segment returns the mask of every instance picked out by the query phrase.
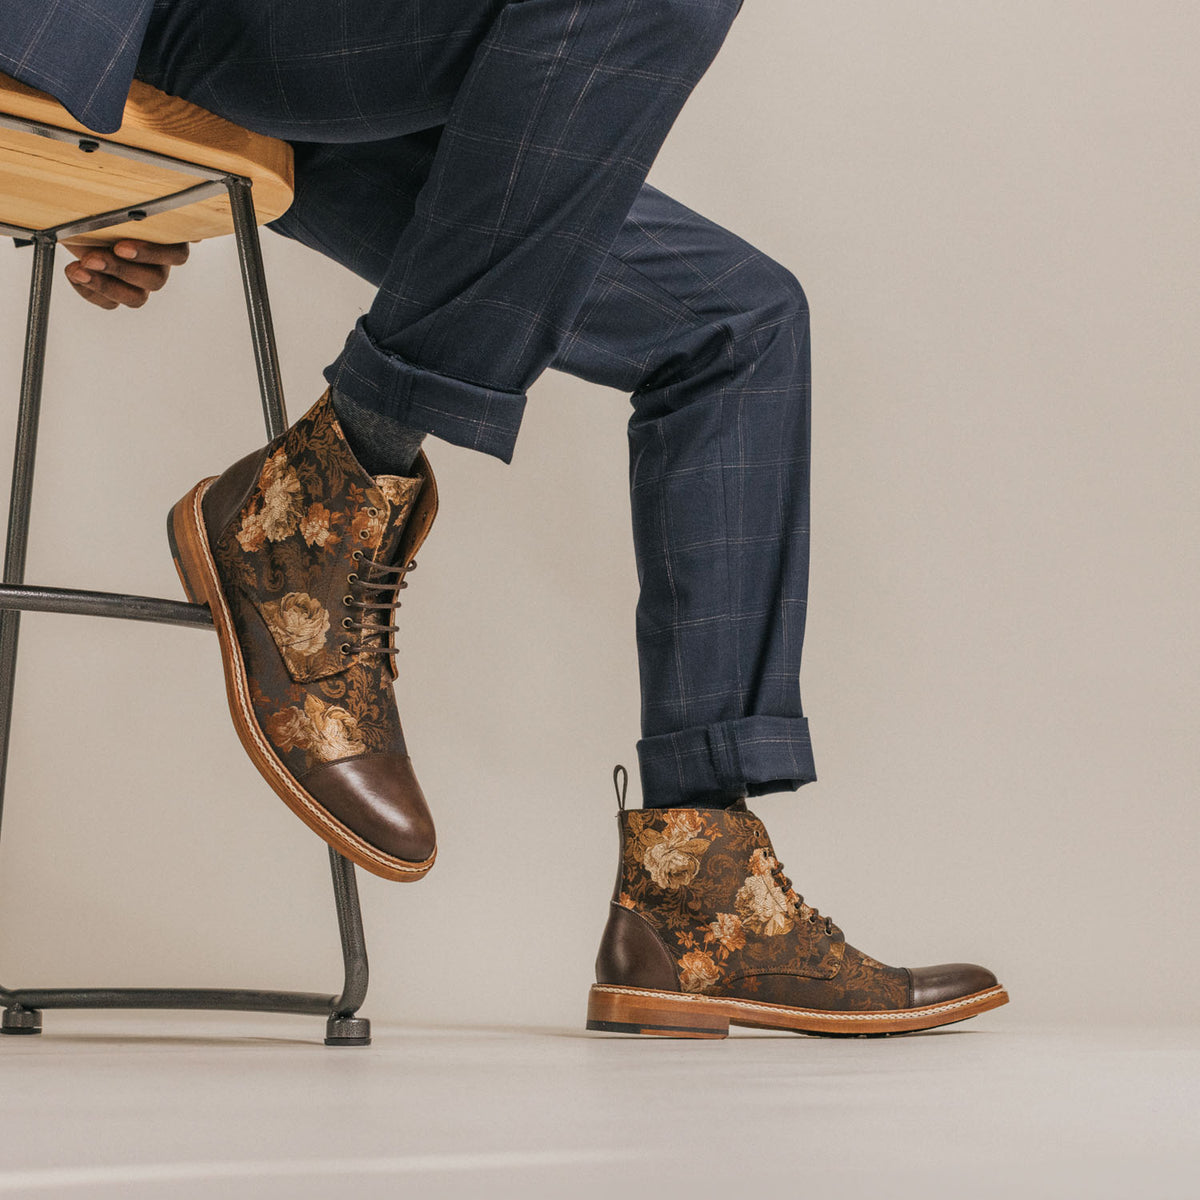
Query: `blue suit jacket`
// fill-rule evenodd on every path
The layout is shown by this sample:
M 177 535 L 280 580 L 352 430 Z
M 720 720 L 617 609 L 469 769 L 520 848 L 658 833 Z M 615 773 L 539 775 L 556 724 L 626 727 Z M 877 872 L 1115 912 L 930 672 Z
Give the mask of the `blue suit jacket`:
M 79 122 L 98 132 L 111 133 L 119 126 L 154 0 L 0 0 L 0 72 L 55 96 Z

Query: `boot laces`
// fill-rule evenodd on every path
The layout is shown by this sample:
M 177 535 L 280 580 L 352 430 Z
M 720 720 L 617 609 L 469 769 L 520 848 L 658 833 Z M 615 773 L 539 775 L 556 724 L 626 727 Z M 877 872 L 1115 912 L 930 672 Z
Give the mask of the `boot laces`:
M 388 655 L 394 667 L 397 650 L 390 642 L 390 636 L 400 628 L 390 620 L 402 604 L 397 593 L 409 586 L 407 580 L 400 578 L 401 574 L 417 567 L 415 558 L 404 565 L 389 565 L 366 559 L 361 549 L 351 555 L 355 562 L 365 563 L 365 574 L 351 572 L 347 577 L 348 592 L 343 598 L 344 606 L 361 614 L 363 619 L 356 620 L 349 616 L 343 618 L 342 627 L 349 633 L 358 633 L 358 638 L 344 640 L 338 649 L 343 656 L 362 653 Z
M 797 892 L 791 881 L 785 873 L 782 861 L 775 859 L 775 871 L 779 882 L 786 896 L 794 902 L 798 911 L 805 905 L 804 897 Z M 833 935 L 833 922 L 831 917 L 821 915 L 815 907 L 808 905 L 809 910 L 808 923 L 815 925 L 823 921 L 825 935 Z

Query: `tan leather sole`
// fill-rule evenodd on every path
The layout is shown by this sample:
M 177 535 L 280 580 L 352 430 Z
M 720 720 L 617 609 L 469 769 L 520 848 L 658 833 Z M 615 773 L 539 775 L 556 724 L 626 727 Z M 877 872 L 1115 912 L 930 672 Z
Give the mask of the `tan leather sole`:
M 249 757 L 275 792 L 304 823 L 339 853 L 371 873 L 392 881 L 414 881 L 425 876 L 436 860 L 436 852 L 423 862 L 412 862 L 390 856 L 363 839 L 338 820 L 295 780 L 262 732 L 252 706 L 244 660 L 207 537 L 201 506 L 203 496 L 216 477 L 202 480 L 172 508 L 168 521 L 168 536 L 177 572 L 190 602 L 209 606 L 221 649 L 228 702 L 235 730 Z
M 820 1035 L 862 1036 L 894 1034 L 927 1029 L 964 1020 L 1008 1003 L 1009 996 L 1001 985 L 944 1003 L 916 1008 L 875 1012 L 836 1012 L 804 1009 L 746 999 L 727 998 L 598 984 L 591 987 L 586 1028 L 590 1030 L 675 1037 L 725 1038 L 731 1024 Z

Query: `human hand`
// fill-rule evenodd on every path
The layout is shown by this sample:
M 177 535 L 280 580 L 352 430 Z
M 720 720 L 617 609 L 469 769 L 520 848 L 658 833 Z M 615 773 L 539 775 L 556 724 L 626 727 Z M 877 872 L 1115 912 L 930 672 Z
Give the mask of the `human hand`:
M 67 265 L 63 273 L 76 292 L 91 303 L 109 311 L 122 306 L 139 308 L 147 301 L 151 292 L 161 289 L 166 282 L 171 267 L 185 262 L 189 254 L 189 243 L 161 244 L 123 238 L 111 246 L 98 246 L 76 243 L 66 240 L 62 243 L 79 261 Z

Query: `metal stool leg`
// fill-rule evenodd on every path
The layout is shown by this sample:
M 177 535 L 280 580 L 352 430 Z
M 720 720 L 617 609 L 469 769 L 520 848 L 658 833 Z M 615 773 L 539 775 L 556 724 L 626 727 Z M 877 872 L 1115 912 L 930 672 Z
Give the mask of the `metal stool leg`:
M 284 431 L 287 425 L 277 351 L 269 304 L 257 225 L 250 185 L 246 180 L 230 176 L 227 186 L 252 337 L 268 438 L 273 438 Z
M 231 176 L 227 183 L 268 438 L 274 438 L 287 427 L 277 350 L 251 190 L 249 182 Z M 327 1024 L 326 1045 L 364 1045 L 370 1042 L 370 1020 L 354 1015 L 366 996 L 368 967 L 354 865 L 330 847 L 329 851 L 345 974 L 343 992 L 337 998 Z
M 342 994 L 333 1001 L 331 1014 L 328 1018 L 325 1045 L 365 1045 L 370 1043 L 370 1020 L 355 1015 L 366 995 L 368 980 L 368 964 L 354 866 L 350 861 L 330 847 L 329 854 L 343 955 L 345 981 Z
M 22 584 L 24 580 L 31 500 L 56 242 L 54 237 L 38 236 L 35 243 L 22 374 L 3 577 L 5 584 Z M 2 814 L 9 745 L 21 611 L 8 609 L 0 611 L 0 819 Z M 35 1008 L 27 1008 L 19 1004 L 7 1005 L 0 1020 L 0 1032 L 34 1034 L 41 1032 L 41 1012 Z
M 37 237 L 35 245 L 22 375 L 3 578 L 5 584 L 20 584 L 24 582 L 32 490 L 56 242 L 54 238 Z M 13 684 L 18 644 L 20 613 L 17 609 L 0 610 L 0 817 L 2 812 L 13 699 Z

